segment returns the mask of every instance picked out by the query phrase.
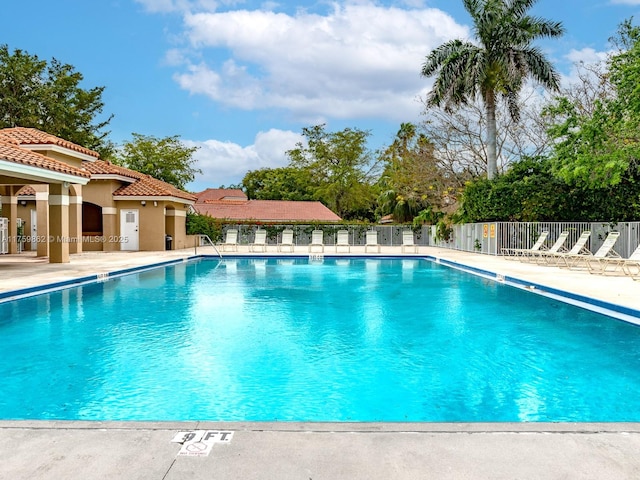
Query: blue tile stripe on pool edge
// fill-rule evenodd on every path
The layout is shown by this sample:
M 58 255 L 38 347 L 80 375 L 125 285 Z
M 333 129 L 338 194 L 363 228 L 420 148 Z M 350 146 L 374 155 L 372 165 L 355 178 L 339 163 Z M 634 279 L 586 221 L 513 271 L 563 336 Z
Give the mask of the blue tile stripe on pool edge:
M 57 282 L 4 292 L 0 292 L 0 301 L 8 301 L 25 297 L 67 288 L 74 287 L 89 283 L 103 281 L 108 279 L 130 274 L 152 269 L 169 265 L 183 263 L 184 259 L 178 259 L 142 266 L 138 266 L 116 271 L 94 274 Z
M 503 276 L 497 273 L 447 260 L 431 256 L 427 256 L 428 259 L 443 265 L 479 275 L 484 277 L 520 288 L 526 289 L 535 293 L 552 295 L 560 300 L 569 300 L 607 311 L 624 315 L 637 319 L 634 323 L 638 324 L 638 320 L 640 320 L 640 311 L 632 308 L 619 305 L 550 287 L 508 276 Z

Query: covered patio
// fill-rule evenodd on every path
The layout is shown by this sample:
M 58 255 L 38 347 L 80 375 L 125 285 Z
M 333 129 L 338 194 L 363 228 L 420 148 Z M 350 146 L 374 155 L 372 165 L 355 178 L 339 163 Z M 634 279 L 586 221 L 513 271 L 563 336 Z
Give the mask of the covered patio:
M 75 166 L 45 155 L 20 147 L 18 142 L 7 138 L 0 138 L 0 194 L 2 205 L 0 216 L 8 219 L 7 232 L 7 253 L 14 254 L 19 252 L 18 209 L 18 192 L 23 186 L 32 185 L 36 193 L 36 210 L 38 229 L 36 234 L 37 252 L 38 257 L 48 257 L 50 263 L 69 263 L 71 253 L 78 253 L 82 247 L 82 186 L 87 184 L 91 175 L 79 166 Z

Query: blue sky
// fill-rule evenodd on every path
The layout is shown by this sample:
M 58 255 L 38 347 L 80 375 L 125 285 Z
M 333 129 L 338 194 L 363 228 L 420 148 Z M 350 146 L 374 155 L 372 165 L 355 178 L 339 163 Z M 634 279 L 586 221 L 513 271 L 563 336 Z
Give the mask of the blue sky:
M 431 49 L 452 38 L 470 38 L 470 24 L 461 0 L 407 0 L 396 2 L 349 1 L 331 2 L 319 1 L 151 0 L 29 0 L 4 4 L 0 42 L 48 61 L 54 58 L 74 66 L 84 77 L 84 88 L 104 86 L 105 114 L 114 114 L 109 128 L 113 142 L 130 140 L 132 132 L 159 137 L 179 135 L 185 143 L 200 147 L 195 156 L 203 173 L 188 187 L 194 191 L 240 182 L 247 170 L 287 165 L 286 150 L 295 146 L 303 127 L 326 122 L 328 132 L 350 127 L 371 131 L 370 146 L 375 149 L 391 143 L 401 123 L 423 121 L 421 99 L 428 91 L 432 81 L 419 77 L 422 62 Z M 608 38 L 615 33 L 620 22 L 633 16 L 640 17 L 640 0 L 538 0 L 532 12 L 545 18 L 562 21 L 567 31 L 564 37 L 541 44 L 566 81 L 570 83 L 573 63 L 601 58 L 609 48 Z

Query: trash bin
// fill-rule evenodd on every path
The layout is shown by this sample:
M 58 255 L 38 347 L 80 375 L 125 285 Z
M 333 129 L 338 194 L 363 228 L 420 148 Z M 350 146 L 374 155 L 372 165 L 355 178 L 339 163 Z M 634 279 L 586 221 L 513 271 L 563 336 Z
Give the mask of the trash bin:
M 172 250 L 172 236 L 168 235 L 166 235 L 165 238 L 165 250 Z

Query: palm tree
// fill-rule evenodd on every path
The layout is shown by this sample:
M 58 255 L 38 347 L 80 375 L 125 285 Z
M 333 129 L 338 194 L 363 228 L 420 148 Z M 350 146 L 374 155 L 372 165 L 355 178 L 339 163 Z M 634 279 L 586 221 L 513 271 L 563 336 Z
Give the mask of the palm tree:
M 487 178 L 493 179 L 497 172 L 496 135 L 496 101 L 500 98 L 506 100 L 511 117 L 517 121 L 519 117 L 518 96 L 525 80 L 528 76 L 549 90 L 557 91 L 559 86 L 559 75 L 539 48 L 532 46 L 532 42 L 539 38 L 560 36 L 565 32 L 561 23 L 531 16 L 526 13 L 538 0 L 463 0 L 464 7 L 472 17 L 477 44 L 456 39 L 439 46 L 427 56 L 421 71 L 422 76 L 429 77 L 437 74 L 433 87 L 427 98 L 427 106 L 443 106 L 450 112 L 454 106 L 470 104 L 479 95 L 484 103 L 487 119 Z

